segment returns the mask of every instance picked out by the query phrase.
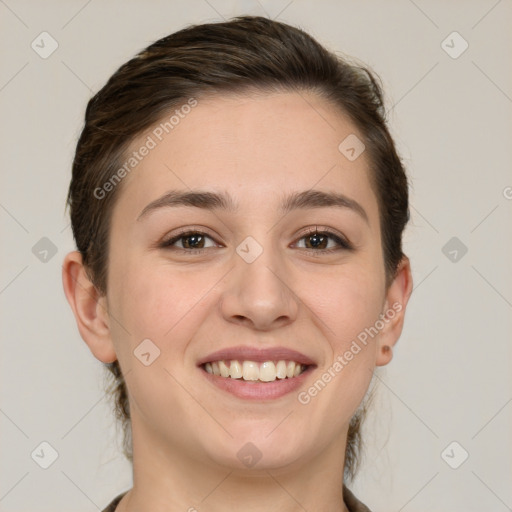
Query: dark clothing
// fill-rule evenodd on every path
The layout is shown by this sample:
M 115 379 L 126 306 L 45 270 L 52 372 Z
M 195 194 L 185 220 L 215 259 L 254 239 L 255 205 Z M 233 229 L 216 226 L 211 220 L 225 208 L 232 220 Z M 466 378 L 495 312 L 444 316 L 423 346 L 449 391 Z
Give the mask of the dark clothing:
M 343 492 L 343 498 L 347 507 L 349 510 L 349 512 L 371 512 L 368 508 L 355 497 L 350 490 L 348 490 L 344 485 Z M 118 504 L 127 491 L 115 497 L 115 499 L 101 512 L 114 512 Z
M 126 493 L 127 491 L 117 496 L 102 512 L 114 512 L 119 502 Z

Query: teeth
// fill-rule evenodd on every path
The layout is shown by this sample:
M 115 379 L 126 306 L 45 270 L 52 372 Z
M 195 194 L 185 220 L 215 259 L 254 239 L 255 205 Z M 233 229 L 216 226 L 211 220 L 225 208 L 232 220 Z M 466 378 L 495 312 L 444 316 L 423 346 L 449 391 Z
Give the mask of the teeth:
M 275 364 L 271 361 L 262 363 L 259 369 L 259 379 L 265 382 L 274 381 L 277 376 L 276 368 Z
M 235 379 L 242 378 L 242 367 L 238 361 L 232 361 L 230 366 L 230 370 L 229 375 L 230 377 Z
M 260 364 L 256 362 L 247 360 L 245 361 L 220 361 L 208 362 L 203 366 L 208 373 L 226 378 L 241 379 L 247 381 L 254 381 L 271 382 L 277 379 L 293 378 L 299 376 L 306 368 L 306 366 L 292 361 L 278 360 L 280 361 L 267 361 Z
M 250 380 L 254 381 L 259 379 L 259 367 L 257 363 L 250 361 L 244 361 L 243 364 L 243 379 L 246 380 Z
M 220 375 L 223 377 L 229 377 L 230 375 L 230 370 L 228 366 L 223 362 L 225 361 L 219 361 L 219 363 Z
M 286 378 L 287 376 L 287 369 L 286 362 L 281 360 L 278 362 L 276 366 L 276 373 L 277 378 L 282 379 Z

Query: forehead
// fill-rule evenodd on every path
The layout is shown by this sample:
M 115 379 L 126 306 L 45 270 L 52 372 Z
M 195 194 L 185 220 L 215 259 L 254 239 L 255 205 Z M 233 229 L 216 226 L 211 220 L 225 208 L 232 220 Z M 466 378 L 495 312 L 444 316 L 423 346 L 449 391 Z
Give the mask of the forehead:
M 257 210 L 263 201 L 269 205 L 282 199 L 284 191 L 300 191 L 313 189 L 337 191 L 365 204 L 370 214 L 376 209 L 376 200 L 370 186 L 367 151 L 352 161 L 339 149 L 340 143 L 349 137 L 362 139 L 362 135 L 344 113 L 313 93 L 303 91 L 259 94 L 214 96 L 197 98 L 195 106 L 182 109 L 179 105 L 133 142 L 127 157 L 145 146 L 150 147 L 123 181 L 120 203 L 124 215 L 136 217 L 147 204 L 169 190 L 208 189 L 214 191 L 228 191 L 238 198 L 237 204 Z

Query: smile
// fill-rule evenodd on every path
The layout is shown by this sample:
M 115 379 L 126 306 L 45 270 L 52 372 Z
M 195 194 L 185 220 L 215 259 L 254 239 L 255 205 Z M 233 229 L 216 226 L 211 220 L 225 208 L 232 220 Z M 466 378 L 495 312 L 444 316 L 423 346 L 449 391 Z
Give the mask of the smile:
M 210 374 L 230 379 L 241 379 L 245 381 L 274 382 L 277 379 L 281 380 L 294 378 L 300 376 L 309 366 L 293 361 L 280 360 L 276 361 L 267 361 L 260 363 L 249 360 L 240 361 L 236 360 L 220 360 L 218 361 L 208 362 L 203 365 L 204 370 Z
M 240 399 L 254 401 L 265 402 L 278 399 L 299 391 L 305 384 L 310 375 L 317 365 L 306 365 L 284 360 L 272 361 L 266 361 L 259 363 L 248 360 L 241 361 L 235 360 L 221 360 L 205 363 L 199 367 L 201 373 L 211 385 L 222 392 Z M 282 376 L 286 367 L 286 377 Z M 225 376 L 221 375 L 221 367 Z M 292 376 L 288 377 L 288 370 Z M 217 376 L 214 372 L 219 372 Z

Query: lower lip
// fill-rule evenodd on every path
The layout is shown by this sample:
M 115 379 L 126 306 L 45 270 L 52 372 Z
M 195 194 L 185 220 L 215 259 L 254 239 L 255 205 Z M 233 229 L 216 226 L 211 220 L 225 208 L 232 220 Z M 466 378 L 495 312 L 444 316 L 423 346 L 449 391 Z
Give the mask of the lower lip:
M 223 390 L 243 399 L 254 400 L 271 400 L 279 398 L 298 389 L 305 381 L 314 369 L 314 366 L 309 366 L 304 372 L 297 377 L 282 379 L 278 379 L 270 382 L 246 381 L 242 379 L 235 379 L 218 376 L 208 373 L 203 367 L 199 367 L 202 374 L 213 384 Z

